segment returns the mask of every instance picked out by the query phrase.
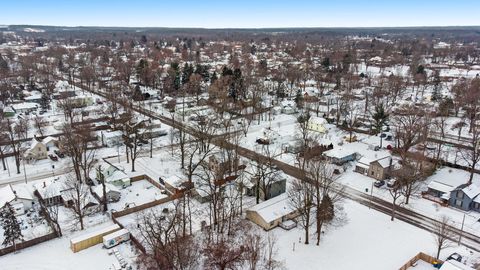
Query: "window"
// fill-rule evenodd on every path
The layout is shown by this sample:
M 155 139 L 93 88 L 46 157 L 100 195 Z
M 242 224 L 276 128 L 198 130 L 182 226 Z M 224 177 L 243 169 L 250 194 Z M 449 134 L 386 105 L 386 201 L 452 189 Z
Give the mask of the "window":
M 463 199 L 464 195 L 464 193 L 460 191 L 458 193 L 457 191 L 457 196 L 455 196 L 459 199 Z
M 456 200 L 455 204 L 456 204 L 457 207 L 462 207 L 463 203 L 464 202 L 460 200 Z

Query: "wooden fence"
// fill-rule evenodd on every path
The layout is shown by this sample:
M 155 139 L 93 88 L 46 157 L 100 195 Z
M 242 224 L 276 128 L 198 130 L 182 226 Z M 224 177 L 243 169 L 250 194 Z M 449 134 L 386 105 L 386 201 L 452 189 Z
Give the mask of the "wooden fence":
M 0 256 L 2 256 L 16 251 L 30 247 L 44 242 L 48 241 L 57 237 L 56 233 L 52 232 L 52 233 L 39 237 L 27 241 L 21 242 L 16 244 L 15 249 L 14 246 L 10 246 L 2 249 L 0 249 Z
M 173 200 L 177 199 L 183 196 L 183 194 L 182 193 L 178 193 L 167 197 L 149 202 L 123 210 L 114 212 L 112 212 L 112 217 L 117 218 L 131 214 L 149 208 L 162 204 L 166 203 Z
M 422 252 L 420 252 L 401 267 L 400 266 L 399 270 L 406 270 L 411 267 L 415 265 L 415 263 L 419 260 L 432 264 L 436 262 L 436 263 L 443 264 L 443 261 L 435 259 L 435 258 Z

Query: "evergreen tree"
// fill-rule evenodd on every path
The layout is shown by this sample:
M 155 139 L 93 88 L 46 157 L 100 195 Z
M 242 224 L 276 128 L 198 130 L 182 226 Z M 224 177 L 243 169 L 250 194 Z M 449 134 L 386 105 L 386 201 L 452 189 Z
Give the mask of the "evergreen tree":
M 303 102 L 304 98 L 301 91 L 299 89 L 297 92 L 294 100 L 296 104 L 297 108 L 303 108 Z
M 211 77 L 210 82 L 213 84 L 218 78 L 218 77 L 215 71 L 214 71 Z
M 1 245 L 7 246 L 11 246 L 12 244 L 14 247 L 17 240 L 23 240 L 23 236 L 21 230 L 20 225 L 15 215 L 15 212 L 12 206 L 7 202 L 0 213 L 0 224 L 3 228 L 4 232 L 4 240 Z
M 385 111 L 384 105 L 381 103 L 375 106 L 375 111 L 372 117 L 374 121 L 372 127 L 375 134 L 377 134 L 381 132 L 383 126 L 387 123 L 389 116 Z

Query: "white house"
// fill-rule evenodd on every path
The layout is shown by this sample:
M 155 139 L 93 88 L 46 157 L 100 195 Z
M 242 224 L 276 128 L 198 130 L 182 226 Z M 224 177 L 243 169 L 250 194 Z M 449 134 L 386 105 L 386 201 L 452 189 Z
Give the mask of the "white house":
M 39 141 L 35 138 L 33 138 L 30 145 L 29 149 L 26 150 L 24 154 L 24 158 L 28 161 L 46 159 L 48 155 L 48 153 L 47 148 L 43 142 Z
M 120 131 L 112 131 L 108 132 L 103 132 L 101 133 L 102 139 L 102 143 L 107 146 L 109 147 L 113 147 L 119 145 L 123 142 L 123 133 Z
M 0 189 L 0 209 L 4 207 L 8 202 L 14 209 L 16 215 L 22 215 L 27 211 L 32 208 L 35 203 L 31 193 L 25 185 L 17 185 L 14 189 L 10 184 Z

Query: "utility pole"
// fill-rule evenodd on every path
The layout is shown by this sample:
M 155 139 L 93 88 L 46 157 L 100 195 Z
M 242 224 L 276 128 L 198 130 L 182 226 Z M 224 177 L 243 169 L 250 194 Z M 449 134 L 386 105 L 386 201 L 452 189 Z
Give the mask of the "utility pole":
M 460 245 L 463 234 L 463 231 L 465 219 L 465 215 L 464 213 L 461 227 L 460 235 L 459 236 L 458 245 Z

